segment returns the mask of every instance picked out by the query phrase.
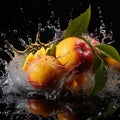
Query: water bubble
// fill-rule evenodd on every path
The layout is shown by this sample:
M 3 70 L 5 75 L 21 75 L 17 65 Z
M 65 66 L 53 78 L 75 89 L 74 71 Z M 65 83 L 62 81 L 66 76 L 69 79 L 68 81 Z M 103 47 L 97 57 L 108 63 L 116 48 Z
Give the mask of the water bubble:
M 29 46 L 32 42 L 32 38 L 28 37 L 28 40 Z
M 23 12 L 23 8 L 22 7 L 20 8 L 21 12 Z
M 30 23 L 32 23 L 31 19 L 29 22 Z
M 101 14 L 102 12 L 99 8 L 99 13 L 97 14 Z
M 6 49 L 5 48 L 4 52 L 7 53 L 7 54 L 12 60 L 13 56 L 12 53 L 8 50 Z
M 100 117 L 102 116 L 102 112 L 99 112 L 97 116 Z
M 3 50 L 3 48 L 0 48 L 1 53 Z
M 6 34 L 5 33 L 1 33 L 1 37 L 4 38 L 6 37 Z
M 17 31 L 19 30 L 15 29 L 14 28 L 13 33 L 17 34 L 19 32 Z
M 48 2 L 49 7 L 51 4 L 52 3 Z M 49 2 L 51 0 L 48 0 Z
M 45 28 L 41 28 L 40 31 L 41 32 L 45 32 Z
M 50 18 L 54 18 L 55 16 L 55 15 L 54 11 L 51 11 L 51 13 Z
M 40 32 L 41 31 L 42 23 L 38 23 L 38 32 Z

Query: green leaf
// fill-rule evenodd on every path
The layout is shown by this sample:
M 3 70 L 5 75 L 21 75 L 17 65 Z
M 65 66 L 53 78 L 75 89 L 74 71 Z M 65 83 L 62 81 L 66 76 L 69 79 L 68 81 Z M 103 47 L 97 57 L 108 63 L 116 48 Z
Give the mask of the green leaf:
M 118 52 L 113 46 L 106 44 L 101 44 L 97 46 L 96 46 L 99 51 L 104 55 L 114 59 L 120 62 L 120 56 Z
M 95 94 L 102 90 L 105 85 L 105 84 L 107 80 L 107 73 L 108 75 L 106 68 L 105 69 L 105 65 L 104 61 L 101 61 L 101 64 L 97 70 L 95 74 L 95 76 L 94 81 L 95 79 L 94 83 L 95 81 L 94 85 L 93 90 L 92 88 L 91 94 Z
M 98 69 L 100 66 L 102 61 L 101 60 L 99 56 L 97 55 L 99 54 L 95 54 L 94 56 L 93 67 L 93 72 L 95 73 Z
M 56 46 L 55 42 L 52 47 L 53 48 L 51 48 L 47 51 L 47 55 L 53 55 L 54 57 L 55 54 Z
M 76 36 L 77 37 L 79 37 L 83 34 L 81 33 L 85 33 L 86 32 L 90 21 L 91 15 L 91 6 L 89 6 L 89 8 L 83 13 L 79 16 L 72 20 L 68 26 L 65 32 L 64 38 Z

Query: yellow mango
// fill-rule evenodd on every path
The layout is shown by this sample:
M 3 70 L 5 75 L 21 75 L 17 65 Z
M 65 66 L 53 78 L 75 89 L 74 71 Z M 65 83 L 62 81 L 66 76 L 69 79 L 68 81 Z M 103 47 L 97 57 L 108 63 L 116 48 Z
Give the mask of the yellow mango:
M 41 47 L 40 50 L 37 51 L 34 55 L 35 59 L 36 58 L 38 57 L 46 54 L 46 51 L 44 47 Z
M 33 54 L 34 53 L 30 53 L 26 58 L 22 69 L 25 71 L 27 70 L 29 63 L 33 61 L 35 58 Z

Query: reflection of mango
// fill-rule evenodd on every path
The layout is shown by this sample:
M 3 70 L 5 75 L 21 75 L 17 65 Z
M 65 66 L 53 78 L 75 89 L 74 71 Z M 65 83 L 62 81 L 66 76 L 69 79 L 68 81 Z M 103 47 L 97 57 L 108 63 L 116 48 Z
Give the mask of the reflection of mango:
M 75 69 L 79 70 L 79 72 L 82 72 L 88 70 L 93 62 L 94 56 L 91 48 L 85 41 L 80 38 L 74 37 L 71 37 L 64 39 L 59 43 L 58 44 L 56 47 L 56 57 L 61 64 L 66 65 L 64 66 L 68 69 L 74 70 Z
M 63 75 L 65 71 L 65 70 L 64 66 L 61 65 L 54 56 L 45 55 L 41 56 L 39 59 L 39 57 L 30 63 L 27 70 L 27 74 L 29 82 L 36 88 L 48 88 L 56 86 Z
M 73 104 L 69 103 L 66 105 L 66 103 L 61 104 L 58 108 L 57 113 L 57 120 L 77 120 L 75 118 L 75 114 L 76 114 L 72 108 L 71 106 L 75 106 Z
M 45 101 L 46 100 L 38 99 L 28 99 L 27 102 L 27 106 L 29 111 L 35 114 L 43 116 L 51 116 L 52 112 L 56 109 L 56 106 L 50 103 Z
M 117 61 L 112 58 L 108 57 L 105 57 L 105 61 L 109 64 L 108 65 L 117 70 L 120 71 L 120 62 Z
M 68 113 L 64 111 L 62 112 L 58 112 L 57 115 L 58 120 L 75 120 L 75 117 L 70 113 Z
M 75 119 L 74 112 L 71 112 L 65 105 L 65 103 L 64 103 L 61 105 L 60 106 L 57 102 L 49 101 L 48 101 L 44 99 L 28 99 L 27 102 L 27 107 L 30 112 L 38 115 L 46 117 L 50 117 L 57 114 L 57 119 L 60 120 L 73 120 Z

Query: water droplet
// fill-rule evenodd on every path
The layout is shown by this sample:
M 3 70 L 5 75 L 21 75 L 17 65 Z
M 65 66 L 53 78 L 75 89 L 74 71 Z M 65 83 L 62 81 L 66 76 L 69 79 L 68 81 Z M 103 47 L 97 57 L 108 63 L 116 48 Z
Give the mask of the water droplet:
M 22 46 L 26 48 L 28 47 L 28 46 L 25 41 L 21 38 L 18 38 L 18 39 L 21 43 Z
M 45 28 L 41 28 L 40 31 L 41 32 L 45 32 Z
M 6 34 L 5 33 L 1 33 L 1 37 L 4 38 L 6 37 Z
M 29 45 L 32 43 L 32 38 L 29 37 L 28 39 Z
M 51 11 L 51 13 L 50 18 L 54 18 L 55 16 L 55 15 L 54 11 Z
M 14 28 L 13 33 L 17 34 L 19 32 L 17 31 L 19 30 L 15 29 Z
M 3 50 L 3 48 L 0 48 L 1 53 Z

